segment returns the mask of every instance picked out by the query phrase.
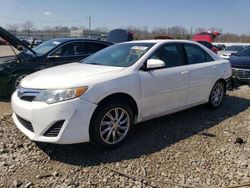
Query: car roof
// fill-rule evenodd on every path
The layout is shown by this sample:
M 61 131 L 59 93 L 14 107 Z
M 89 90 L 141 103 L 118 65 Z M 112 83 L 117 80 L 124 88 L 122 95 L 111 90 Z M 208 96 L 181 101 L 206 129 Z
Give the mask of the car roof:
M 126 42 L 124 43 L 151 43 L 155 44 L 160 43 L 170 43 L 175 42 L 184 43 L 197 44 L 197 42 L 189 40 L 185 40 L 169 39 L 160 39 L 154 40 L 156 39 L 153 39 L 149 40 L 138 40 Z
M 101 43 L 112 44 L 106 41 L 92 39 L 80 38 L 53 38 L 55 39 L 50 39 L 50 41 L 57 41 L 61 43 L 73 41 L 80 41 L 93 42 L 97 42 Z

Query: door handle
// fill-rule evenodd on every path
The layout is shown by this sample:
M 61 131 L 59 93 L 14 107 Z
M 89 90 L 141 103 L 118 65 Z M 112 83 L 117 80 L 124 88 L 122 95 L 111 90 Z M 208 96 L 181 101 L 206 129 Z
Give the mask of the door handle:
M 188 74 L 190 72 L 188 71 L 182 71 L 181 74 L 182 75 Z

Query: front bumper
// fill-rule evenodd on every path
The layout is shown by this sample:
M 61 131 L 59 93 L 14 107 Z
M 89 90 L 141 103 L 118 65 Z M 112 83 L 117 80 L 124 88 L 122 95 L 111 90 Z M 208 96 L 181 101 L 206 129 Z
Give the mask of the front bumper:
M 250 81 L 250 69 L 234 68 L 232 68 L 232 78 L 240 82 L 248 83 L 249 85 Z
M 19 129 L 27 136 L 32 140 L 42 142 L 47 142 L 59 144 L 69 144 L 85 142 L 89 142 L 89 126 L 91 117 L 97 105 L 78 98 L 67 101 L 51 104 L 50 105 L 44 102 L 38 102 L 32 101 L 32 102 L 21 100 L 17 95 L 16 91 L 12 96 L 11 103 L 13 111 L 13 118 L 14 122 Z M 62 124 L 59 131 L 57 136 L 46 136 L 45 132 L 46 134 L 52 127 L 59 122 L 63 123 Z

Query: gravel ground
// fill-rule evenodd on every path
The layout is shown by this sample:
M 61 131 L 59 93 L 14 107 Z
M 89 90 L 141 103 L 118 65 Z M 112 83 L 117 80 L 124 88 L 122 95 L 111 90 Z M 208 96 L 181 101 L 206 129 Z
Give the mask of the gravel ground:
M 250 138 L 249 134 L 250 128 L 250 87 L 244 86 L 234 91 L 228 92 L 223 105 L 217 110 L 213 110 L 209 109 L 204 105 L 143 123 L 136 126 L 129 139 L 125 144 L 115 150 L 107 151 L 101 151 L 97 149 L 90 144 L 66 145 L 56 145 L 36 143 L 31 141 L 16 128 L 9 115 L 1 118 L 0 127 L 0 187 L 105 187 L 180 187 L 167 184 L 156 183 L 148 180 L 141 180 L 137 178 L 130 178 L 109 169 L 110 168 L 120 171 L 129 175 L 141 176 L 160 181 L 166 181 L 195 186 L 224 186 L 233 185 L 250 182 Z M 2 107 L 4 103 L 0 103 L 1 109 L 1 114 L 3 114 Z M 243 143 L 234 143 L 238 137 L 237 141 Z M 9 109 L 8 105 L 5 109 Z

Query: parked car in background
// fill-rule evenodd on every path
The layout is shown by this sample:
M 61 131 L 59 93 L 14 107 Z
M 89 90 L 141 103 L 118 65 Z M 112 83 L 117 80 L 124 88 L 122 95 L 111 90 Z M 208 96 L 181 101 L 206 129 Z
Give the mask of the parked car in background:
M 217 54 L 218 52 L 218 51 L 217 47 L 212 44 L 212 43 L 205 41 L 195 41 L 203 45 L 212 51 Z
M 21 51 L 22 52 L 14 56 L 0 58 L 0 95 L 4 95 L 13 92 L 18 86 L 21 80 L 27 75 L 36 71 L 50 67 L 64 64 L 79 61 L 98 51 L 111 45 L 111 43 L 105 42 L 103 41 L 69 38 L 53 39 L 43 43 L 40 45 L 32 49 L 13 35 L 4 29 L 0 27 L 0 36 L 11 44 L 12 46 Z
M 222 44 L 216 44 L 218 45 L 213 45 L 219 50 L 217 51 L 221 51 L 225 49 L 226 47 L 226 45 Z
M 248 46 L 244 48 L 237 53 L 232 55 L 229 59 L 230 62 L 232 67 L 232 72 L 233 81 L 240 84 L 250 84 L 250 46 Z
M 219 56 L 224 59 L 228 59 L 231 55 L 236 53 L 245 47 L 244 45 L 230 45 L 232 46 L 228 46 L 223 50 L 218 53 Z
M 207 103 L 214 108 L 218 108 L 222 103 L 226 88 L 226 81 L 231 75 L 231 67 L 229 61 L 222 59 L 205 47 L 195 42 L 178 40 L 146 40 L 127 42 L 113 45 L 94 54 L 80 63 L 75 63 L 51 68 L 37 72 L 28 76 L 23 79 L 18 90 L 12 96 L 13 119 L 18 128 L 31 139 L 36 141 L 63 144 L 86 142 L 90 141 L 101 147 L 115 147 L 124 142 L 130 133 L 134 124 L 202 104 Z
M 213 40 L 219 35 L 221 34 L 218 32 L 199 32 L 201 33 L 196 33 L 192 38 L 192 40 L 200 43 L 205 46 L 212 51 L 217 54 L 218 52 L 218 48 L 212 44 Z
M 216 37 L 220 35 L 220 33 L 218 32 L 213 32 L 207 31 L 209 32 L 204 32 L 196 33 L 193 37 L 192 35 L 192 40 L 195 41 L 204 41 L 212 43 Z

